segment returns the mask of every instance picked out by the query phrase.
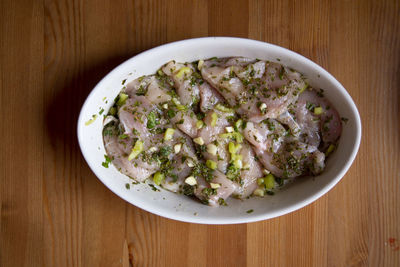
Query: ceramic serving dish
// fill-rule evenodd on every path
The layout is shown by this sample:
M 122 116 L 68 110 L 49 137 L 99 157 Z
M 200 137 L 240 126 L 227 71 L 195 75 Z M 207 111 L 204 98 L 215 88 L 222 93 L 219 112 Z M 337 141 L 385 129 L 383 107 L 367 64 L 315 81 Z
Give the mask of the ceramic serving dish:
M 247 39 L 223 37 L 208 37 L 180 41 L 164 45 L 151 49 L 131 58 L 114 69 L 99 82 L 86 99 L 80 114 L 77 127 L 79 143 L 83 155 L 89 166 L 98 178 L 112 191 L 126 201 L 149 212 L 171 219 L 187 222 L 209 224 L 226 224 L 245 223 L 263 220 L 283 215 L 301 208 L 316 200 L 327 192 L 341 180 L 351 165 L 357 153 L 361 137 L 361 125 L 359 113 L 351 97 L 342 85 L 329 73 L 312 61 L 290 50 L 274 45 L 263 42 Z M 123 87 L 122 80 L 128 82 L 140 76 L 154 73 L 160 66 L 173 59 L 180 62 L 184 62 L 215 57 L 231 57 L 240 56 L 275 61 L 295 69 L 304 74 L 313 88 L 324 88 L 326 98 L 330 100 L 342 116 L 349 120 L 344 126 L 338 149 L 328 158 L 325 171 L 317 177 L 307 177 L 298 179 L 273 196 L 267 196 L 263 198 L 255 197 L 246 200 L 228 199 L 228 206 L 218 207 L 209 207 L 191 198 L 164 190 L 156 191 L 147 183 L 133 185 L 131 179 L 117 171 L 111 163 L 108 168 L 102 167 L 105 151 L 102 138 L 103 116 L 112 105 L 113 100 Z M 129 189 L 125 188 L 127 183 L 131 184 Z M 105 113 L 98 115 L 103 108 Z M 89 120 L 94 121 L 87 125 Z M 98 116 L 93 120 L 94 115 Z

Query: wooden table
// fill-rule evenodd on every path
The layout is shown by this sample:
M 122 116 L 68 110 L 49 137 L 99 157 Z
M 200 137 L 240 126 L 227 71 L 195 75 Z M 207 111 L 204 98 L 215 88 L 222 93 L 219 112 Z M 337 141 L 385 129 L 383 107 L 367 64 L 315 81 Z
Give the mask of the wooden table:
M 0 4 L 1 50 L 0 60 L 1 110 L 1 209 L 0 266 L 177 266 L 400 266 L 400 104 L 400 1 L 290 1 L 286 0 L 268 1 L 245 0 L 241 1 L 187 1 L 64 0 L 26 1 L 2 0 Z M 336 187 L 316 202 L 298 211 L 278 218 L 256 223 L 226 226 L 211 226 L 182 223 L 155 216 L 126 203 L 107 189 L 88 168 L 77 145 L 76 124 L 79 110 L 88 93 L 105 74 L 123 61 L 142 51 L 167 42 L 201 36 L 237 36 L 261 40 L 292 49 L 323 66 L 341 82 L 356 102 L 362 117 L 363 137 L 359 153 L 351 169 Z

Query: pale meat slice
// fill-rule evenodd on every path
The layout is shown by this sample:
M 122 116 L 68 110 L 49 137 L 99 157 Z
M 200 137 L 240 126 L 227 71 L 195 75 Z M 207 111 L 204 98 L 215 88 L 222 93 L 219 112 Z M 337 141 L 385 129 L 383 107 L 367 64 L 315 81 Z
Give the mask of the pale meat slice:
M 142 140 L 149 140 L 153 135 L 147 126 L 151 112 L 155 116 L 160 117 L 162 112 L 147 100 L 147 98 L 142 96 L 136 96 L 135 98 L 131 98 L 127 99 L 124 105 L 120 107 L 118 114 L 119 115 L 119 119 L 125 134 L 131 137 L 136 137 Z M 160 119 L 159 126 L 164 124 L 167 122 Z
M 192 64 L 188 63 L 178 63 L 174 61 L 171 61 L 162 67 L 162 71 L 174 81 L 174 85 L 177 93 L 182 104 L 189 107 L 199 102 L 200 97 L 199 94 L 199 84 L 198 79 L 201 79 L 200 75 L 195 76 L 196 71 Z
M 194 167 L 188 165 L 189 160 L 195 163 L 198 161 L 192 141 L 189 137 L 183 134 L 178 131 L 178 135 L 180 140 L 178 144 L 180 146 L 179 151 L 175 151 L 175 146 L 174 149 L 174 156 L 171 161 L 171 171 L 170 175 L 166 175 L 165 179 L 162 183 L 163 188 L 167 189 L 173 192 L 179 192 L 183 187 L 185 183 L 185 179 L 191 175 Z
M 192 110 L 179 110 L 175 108 L 171 105 L 169 105 L 169 109 L 171 109 L 175 110 L 175 114 L 174 116 L 170 118 L 171 123 L 173 124 L 179 129 L 183 132 L 188 135 L 192 138 L 196 137 L 198 134 L 198 130 L 196 126 L 198 120 L 197 120 L 196 116 Z
M 290 104 L 296 101 L 299 92 L 305 88 L 306 84 L 299 73 L 281 66 L 276 63 L 266 63 L 263 61 L 258 61 L 245 66 L 240 65 L 227 67 L 223 64 L 215 64 L 213 60 L 205 63 L 201 71 L 203 78 L 211 84 L 226 100 L 232 106 L 237 107 L 236 111 L 241 115 L 254 122 L 259 122 L 267 118 L 276 118 L 285 111 Z
M 220 203 L 220 199 L 226 200 L 228 198 L 234 193 L 238 186 L 238 185 L 232 182 L 231 180 L 227 179 L 225 175 L 217 170 L 215 170 L 213 174 L 213 178 L 211 182 L 212 183 L 221 185 L 218 189 L 211 190 L 210 184 L 203 179 L 197 179 L 197 183 L 198 183 L 197 187 L 194 192 L 197 198 L 198 198 L 205 202 L 211 206 L 218 206 Z
M 241 81 L 238 77 L 233 76 L 233 73 L 230 67 L 223 67 L 206 64 L 209 62 L 206 62 L 201 71 L 202 77 L 222 95 L 230 106 L 235 106 L 238 102 L 237 100 L 239 95 L 245 91 L 245 88 Z
M 307 87 L 306 83 L 301 77 L 300 73 L 282 66 L 276 63 L 269 63 L 265 74 L 263 78 L 265 82 L 265 90 L 262 92 L 263 98 L 262 102 L 266 104 L 267 108 L 265 114 L 266 118 L 276 118 L 288 109 L 289 105 L 293 103 L 297 100 L 299 93 Z
M 275 120 L 271 119 L 267 119 L 260 123 L 248 122 L 243 132 L 245 138 L 254 146 L 260 150 L 265 150 L 276 153 L 285 139 L 286 131 L 284 127 L 280 123 Z
M 165 139 L 165 130 L 168 128 L 175 128 L 170 124 L 161 116 L 161 112 L 156 106 L 149 103 L 145 97 L 141 96 L 135 96 L 137 97 L 128 99 L 124 105 L 119 110 L 120 127 L 113 132 L 122 132 L 119 136 L 115 134 L 119 140 L 117 142 L 120 146 L 119 150 L 112 150 L 118 152 L 123 152 L 118 155 L 117 159 L 124 159 L 124 164 L 137 140 L 140 140 L 143 144 L 143 151 L 134 159 L 130 161 L 132 165 L 142 166 L 146 169 L 152 169 L 153 173 L 160 168 L 159 162 L 155 161 L 153 155 L 162 150 L 169 152 L 165 155 L 169 161 L 174 161 L 175 154 L 174 149 L 175 145 L 181 145 L 180 154 L 184 153 L 188 157 L 195 158 L 195 151 L 191 139 L 176 129 L 170 139 Z M 152 125 L 149 124 L 150 113 L 155 114 L 157 123 Z M 130 173 L 129 176 L 142 181 L 143 176 L 137 177 L 135 173 Z M 115 140 L 114 139 L 113 145 L 115 144 Z M 125 169 L 130 169 L 125 166 Z
M 206 82 L 205 82 L 199 86 L 200 91 L 200 110 L 204 113 L 214 108 L 215 104 L 219 103 L 223 103 L 224 101 L 223 97 L 213 88 Z
M 314 88 L 310 90 L 305 90 L 299 97 L 298 101 L 293 106 L 293 110 L 296 122 L 299 124 L 303 135 L 304 141 L 310 144 L 318 146 L 320 139 L 319 133 L 322 133 L 322 140 L 324 143 L 323 149 L 327 148 L 329 145 L 337 142 L 341 134 L 342 126 L 340 117 L 337 111 L 329 101 L 322 97 L 321 92 L 317 92 Z M 322 107 L 322 114 L 315 114 L 315 108 Z
M 136 159 L 132 161 L 128 161 L 128 153 L 131 151 L 127 151 L 127 147 L 131 148 L 132 146 L 131 141 L 125 142 L 119 139 L 117 135 L 108 135 L 104 137 L 104 143 L 107 154 L 111 159 L 113 164 L 119 171 L 133 179 L 142 182 L 145 180 L 158 170 L 159 166 L 155 163 L 151 164 L 148 164 L 139 159 Z
M 143 76 L 136 79 L 129 83 L 124 90 L 124 92 L 133 98 L 137 96 L 145 96 L 150 103 L 157 104 L 164 103 L 170 101 L 172 97 L 167 93 L 171 90 L 171 86 L 166 82 L 162 82 L 153 75 L 148 76 Z
M 197 131 L 196 124 L 197 120 L 195 115 L 192 110 L 185 107 L 178 109 L 176 104 L 181 102 L 177 99 L 171 97 L 173 88 L 164 76 L 151 76 L 145 76 L 137 79 L 128 84 L 125 92 L 132 97 L 137 98 L 137 94 L 143 95 L 150 104 L 158 105 L 164 113 L 170 110 L 174 111 L 174 116 L 170 118 L 171 123 L 175 125 L 179 129 L 193 138 L 197 135 Z M 167 108 L 162 108 L 163 105 Z
M 226 127 L 230 127 L 231 123 L 228 121 L 228 117 L 233 115 L 233 113 L 218 111 L 220 110 L 213 110 L 208 112 L 203 120 L 205 124 L 202 129 L 199 130 L 199 137 L 201 137 L 204 142 L 204 144 L 208 149 L 202 152 L 205 159 L 211 160 L 217 163 L 217 169 L 223 173 L 226 173 L 230 158 L 229 156 L 228 147 L 229 140 L 220 136 L 226 132 Z M 209 153 L 209 146 L 216 146 L 216 154 Z M 212 125 L 213 117 L 214 115 L 217 119 L 214 126 Z
M 235 190 L 234 194 L 240 198 L 245 198 L 251 195 L 258 186 L 257 179 L 263 176 L 262 168 L 259 162 L 255 160 L 255 154 L 251 147 L 247 143 L 243 143 L 242 147 L 239 153 L 243 158 L 243 168 L 240 173 L 241 183 L 239 187 Z
M 235 115 L 233 113 L 223 112 L 218 110 L 214 110 L 208 112 L 203 120 L 205 125 L 199 130 L 198 135 L 200 137 L 203 139 L 205 145 L 206 145 L 216 140 L 220 134 L 225 132 L 225 128 L 231 125 L 232 124 L 228 121 L 228 117 Z M 216 117 L 215 125 L 211 124 L 213 123 L 213 116 L 217 116 Z
M 298 141 L 294 139 L 292 140 L 287 140 L 276 153 L 265 150 L 261 150 L 257 148 L 254 149 L 259 158 L 260 162 L 265 166 L 265 168 L 278 177 L 285 178 L 294 178 L 309 173 L 318 174 L 323 170 L 324 166 L 325 155 L 315 147 Z
M 231 158 L 228 147 L 230 139 L 221 137 L 221 135 L 225 134 L 227 127 L 234 129 L 233 124 L 227 119 L 235 114 L 228 112 L 223 112 L 213 107 L 213 110 L 208 112 L 204 120 L 205 126 L 199 131 L 199 135 L 204 140 L 204 144 L 207 146 L 207 150 L 202 153 L 205 159 L 211 160 L 217 163 L 217 169 L 223 173 L 226 173 L 231 160 Z M 239 154 L 242 154 L 244 165 L 247 165 L 246 169 L 242 169 L 239 175 L 241 183 L 236 189 L 234 193 L 240 198 L 244 198 L 250 195 L 257 187 L 256 182 L 257 178 L 262 177 L 262 170 L 260 164 L 255 161 L 254 153 L 247 142 L 241 144 L 242 147 Z M 213 113 L 217 115 L 217 120 L 214 126 L 211 125 Z M 217 150 L 210 153 L 209 151 L 209 146 L 215 146 Z M 202 91 L 199 92 L 202 96 Z

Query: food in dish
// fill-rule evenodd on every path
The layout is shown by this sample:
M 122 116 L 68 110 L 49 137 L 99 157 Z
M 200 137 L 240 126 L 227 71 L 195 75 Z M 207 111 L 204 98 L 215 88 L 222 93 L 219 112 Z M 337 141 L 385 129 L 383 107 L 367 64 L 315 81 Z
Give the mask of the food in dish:
M 239 57 L 233 58 L 214 58 L 188 63 L 169 62 L 160 68 L 155 74 L 140 77 L 124 86 L 104 121 L 103 138 L 108 157 L 117 169 L 137 181 L 142 182 L 149 178 L 157 185 L 174 192 L 196 197 L 206 204 L 213 206 L 224 205 L 227 198 L 233 196 L 244 199 L 252 195 L 262 196 L 272 194 L 290 180 L 297 177 L 308 175 L 317 175 L 324 170 L 326 157 L 336 148 L 342 130 L 341 120 L 337 111 L 323 95 L 323 90 L 309 87 L 305 78 L 299 72 L 275 62 Z

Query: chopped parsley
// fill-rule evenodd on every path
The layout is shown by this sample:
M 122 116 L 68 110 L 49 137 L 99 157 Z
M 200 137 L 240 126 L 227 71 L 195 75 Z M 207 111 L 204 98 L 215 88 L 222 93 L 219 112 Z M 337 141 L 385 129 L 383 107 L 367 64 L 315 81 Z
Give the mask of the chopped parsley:
M 146 95 L 147 91 L 147 88 L 146 88 L 142 85 L 137 89 L 136 94 L 137 96 L 141 96 Z
M 148 129 L 152 129 L 156 127 L 156 125 L 160 124 L 159 119 L 155 111 L 151 111 L 148 115 L 147 120 L 147 127 Z
M 128 135 L 124 134 L 121 135 L 120 134 L 118 138 L 121 139 L 125 139 L 129 137 Z
M 107 155 L 104 155 L 105 159 L 105 160 L 106 161 L 102 162 L 102 166 L 106 168 L 108 168 L 110 163 L 111 163 L 112 159 Z
M 210 195 L 214 195 L 218 192 L 217 191 L 216 189 L 209 188 L 205 188 L 202 190 L 202 194 L 203 193 L 208 197 L 212 196 Z
M 311 111 L 313 111 L 315 107 L 315 104 L 311 103 L 312 102 L 307 102 L 306 104 L 306 108 Z
M 227 204 L 223 198 L 219 198 L 218 201 L 219 205 L 222 206 L 227 206 Z
M 182 193 L 187 196 L 193 196 L 194 194 L 194 187 L 187 184 L 186 183 L 183 187 Z
M 255 210 L 251 209 L 249 210 L 247 210 L 246 213 L 250 214 L 251 213 Z
M 148 184 L 150 188 L 154 191 L 161 191 L 157 188 L 152 184 Z
M 175 117 L 176 113 L 173 109 L 169 109 L 167 112 L 168 119 L 169 117 L 170 119 L 174 117 Z

